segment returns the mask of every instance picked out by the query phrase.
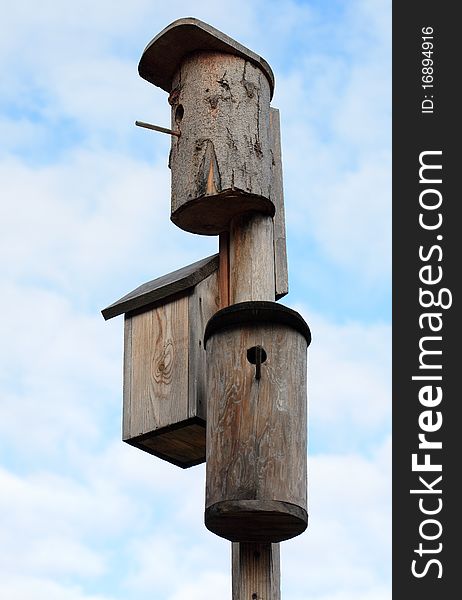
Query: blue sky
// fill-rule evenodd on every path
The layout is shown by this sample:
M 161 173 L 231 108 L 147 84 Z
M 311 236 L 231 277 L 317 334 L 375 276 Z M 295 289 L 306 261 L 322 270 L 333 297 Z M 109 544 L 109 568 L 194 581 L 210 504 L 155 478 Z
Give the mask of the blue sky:
M 266 58 L 276 75 L 276 90 L 272 104 L 281 110 L 284 178 L 291 292 L 283 301 L 303 313 L 314 334 L 309 353 L 309 498 L 310 526 L 306 534 L 282 545 L 283 600 L 384 600 L 390 598 L 390 462 L 391 64 L 391 4 L 388 0 L 303 1 L 238 0 L 160 3 L 153 0 L 67 2 L 18 0 L 3 7 L 0 42 L 2 89 L 0 96 L 0 253 L 2 266 L 0 335 L 0 597 L 18 600 L 117 600 L 143 596 L 158 600 L 203 600 L 230 597 L 229 544 L 204 530 L 204 466 L 182 471 L 120 442 L 122 378 L 122 319 L 104 322 L 98 311 L 141 283 L 217 251 L 217 239 L 191 235 L 177 229 L 169 221 L 168 137 L 133 127 L 135 119 L 169 125 L 167 94 L 139 78 L 136 64 L 149 40 L 174 19 L 193 15 L 213 25 Z

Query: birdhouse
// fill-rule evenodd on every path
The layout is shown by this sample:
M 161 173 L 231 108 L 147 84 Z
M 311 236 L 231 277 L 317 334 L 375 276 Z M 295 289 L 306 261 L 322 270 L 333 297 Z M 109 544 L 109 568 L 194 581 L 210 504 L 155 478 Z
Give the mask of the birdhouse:
M 203 339 L 206 346 L 208 412 L 207 417 L 206 501 L 205 522 L 208 529 L 220 536 L 235 542 L 280 542 L 302 533 L 307 528 L 307 412 L 306 379 L 307 348 L 312 338 L 308 326 L 297 312 L 273 302 L 243 302 L 220 310 L 208 322 Z
M 219 307 L 217 274 L 218 264 L 218 254 L 142 285 L 101 312 L 106 320 L 125 313 L 123 417 L 123 440 L 128 443 L 183 468 L 199 464 L 205 461 L 205 427 L 206 413 L 205 390 L 205 352 L 203 342 L 203 334 L 206 323 Z
M 143 78 L 168 92 L 171 107 L 172 141 L 169 164 L 172 173 L 171 220 L 182 229 L 199 234 L 218 234 L 228 230 L 231 218 L 253 211 L 273 216 L 275 212 L 275 195 L 279 192 L 272 187 L 272 172 L 275 165 L 270 126 L 270 102 L 274 88 L 274 78 L 271 68 L 264 59 L 209 25 L 195 18 L 184 18 L 174 22 L 158 34 L 145 49 L 139 64 L 139 73 Z

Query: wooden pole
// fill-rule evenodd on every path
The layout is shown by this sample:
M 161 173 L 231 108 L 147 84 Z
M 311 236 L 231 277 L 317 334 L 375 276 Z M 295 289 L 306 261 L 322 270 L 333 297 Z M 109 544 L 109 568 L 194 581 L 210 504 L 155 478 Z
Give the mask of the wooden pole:
M 219 299 L 220 309 L 229 306 L 230 302 L 229 295 L 229 236 L 228 232 L 224 232 L 219 235 L 219 269 L 218 273 L 219 289 Z
M 231 223 L 229 241 L 229 278 L 230 304 L 241 302 L 262 300 L 269 301 L 275 301 L 275 266 L 273 244 L 273 219 L 267 215 L 257 214 L 248 214 L 233 218 Z
M 280 600 L 280 551 L 279 544 L 263 543 L 232 543 L 232 600 Z
M 226 265 L 229 270 L 229 296 L 230 304 L 241 302 L 262 300 L 275 301 L 275 265 L 273 249 L 273 219 L 265 215 L 253 213 L 237 217 L 232 220 L 227 244 L 220 244 L 220 264 Z M 232 544 L 232 600 L 280 600 L 280 548 L 278 543 L 237 542 Z M 221 255 L 227 253 L 226 259 Z
M 136 121 L 137 125 L 173 136 L 169 162 L 172 174 L 171 219 L 178 227 L 196 234 L 219 235 L 219 260 L 218 281 L 212 276 L 197 285 L 198 306 L 204 308 L 202 293 L 222 309 L 207 321 L 201 346 L 195 314 L 203 315 L 192 299 L 184 298 L 188 309 L 182 319 L 170 312 L 164 330 L 190 318 L 190 328 L 181 338 L 192 350 L 196 370 L 180 369 L 190 377 L 188 391 L 196 398 L 199 387 L 194 377 L 209 338 L 207 362 L 207 475 L 205 524 L 210 530 L 234 542 L 232 550 L 233 600 L 280 600 L 280 557 L 278 541 L 298 535 L 306 526 L 306 439 L 304 431 L 306 419 L 305 345 L 310 343 L 309 328 L 298 313 L 273 303 L 288 293 L 279 112 L 269 105 L 274 91 L 274 75 L 264 59 L 199 19 L 187 18 L 175 21 L 158 34 L 146 48 L 138 66 L 141 77 L 170 93 L 171 129 Z M 236 314 L 239 318 L 236 337 L 220 346 L 220 338 L 233 336 Z M 242 461 L 234 471 L 226 468 L 227 459 Z M 288 470 L 285 456 L 297 456 Z M 291 410 L 287 397 L 297 404 L 299 412 Z M 229 441 L 243 450 L 229 452 Z M 165 361 L 162 353 L 159 364 L 165 377 Z M 196 416 L 204 420 L 204 405 Z M 232 382 L 228 389 L 214 389 Z M 227 413 L 231 396 L 236 399 Z M 228 349 L 233 361 L 225 361 Z M 288 395 L 284 388 L 296 388 Z M 248 491 L 248 478 L 254 486 Z M 283 446 L 273 448 L 275 440 Z

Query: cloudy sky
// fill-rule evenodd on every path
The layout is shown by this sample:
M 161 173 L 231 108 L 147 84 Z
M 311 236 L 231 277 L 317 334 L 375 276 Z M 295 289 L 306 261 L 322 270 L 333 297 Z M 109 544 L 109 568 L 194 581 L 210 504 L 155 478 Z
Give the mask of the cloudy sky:
M 224 0 L 220 1 L 84 0 L 79 2 L 18 0 L 3 3 L 0 34 L 0 250 L 2 274 L 0 281 L 0 597 L 10 600 L 121 600 L 144 597 L 154 600 L 204 600 L 230 597 L 230 545 L 203 528 L 204 466 L 184 471 L 120 442 L 122 375 L 122 318 L 104 322 L 98 311 L 138 285 L 217 251 L 217 239 L 183 233 L 169 222 L 168 137 L 133 127 L 134 119 L 169 125 L 168 95 L 138 77 L 137 64 L 144 46 L 165 26 L 179 17 L 195 16 L 219 28 L 268 60 L 277 78 L 273 105 L 281 109 L 284 175 L 291 292 L 283 302 L 301 312 L 311 326 L 314 340 L 309 352 L 309 529 L 303 536 L 282 545 L 283 600 L 385 600 L 390 598 L 390 240 L 391 1 L 387 0 Z

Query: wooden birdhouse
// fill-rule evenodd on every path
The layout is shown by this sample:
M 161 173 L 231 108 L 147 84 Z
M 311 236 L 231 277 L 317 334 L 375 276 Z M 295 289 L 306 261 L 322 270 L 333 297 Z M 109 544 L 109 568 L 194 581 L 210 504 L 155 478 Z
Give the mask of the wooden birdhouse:
M 210 531 L 233 542 L 233 597 L 279 599 L 279 554 L 277 543 L 301 534 L 307 526 L 307 428 L 306 355 L 312 334 L 300 314 L 273 301 L 287 294 L 288 286 L 279 111 L 269 105 L 274 91 L 274 74 L 265 60 L 226 35 L 195 18 L 182 18 L 165 27 L 145 48 L 138 67 L 141 77 L 168 92 L 171 109 L 171 129 L 136 120 L 137 125 L 171 135 L 170 165 L 171 171 L 171 221 L 182 229 L 196 234 L 219 235 L 219 254 L 141 286 L 101 312 L 106 319 L 125 313 L 123 440 L 183 468 L 206 461 L 206 491 L 205 524 Z
M 307 527 L 307 403 L 306 380 L 307 347 L 312 339 L 308 325 L 298 313 L 274 302 L 243 302 L 223 309 L 216 313 L 207 324 L 204 338 L 207 358 L 207 392 L 208 402 L 207 425 L 206 496 L 205 524 L 209 530 L 231 541 L 248 542 L 279 542 L 301 534 Z
M 123 440 L 128 443 L 183 468 L 205 462 L 205 427 L 206 413 L 205 390 L 205 352 L 203 342 L 203 334 L 206 323 L 219 307 L 217 274 L 218 264 L 218 254 L 142 285 L 102 311 L 105 320 L 125 313 L 123 417 Z
M 232 218 L 247 212 L 257 212 L 273 216 L 275 212 L 275 196 L 280 192 L 272 187 L 272 172 L 276 162 L 271 142 L 270 103 L 274 88 L 274 78 L 271 68 L 264 59 L 209 25 L 195 18 L 184 18 L 174 22 L 158 34 L 145 49 L 139 64 L 139 74 L 145 79 L 169 93 L 172 129 L 178 134 L 173 136 L 169 164 L 172 174 L 171 219 L 179 227 L 190 232 L 202 234 L 218 234 L 228 230 Z

